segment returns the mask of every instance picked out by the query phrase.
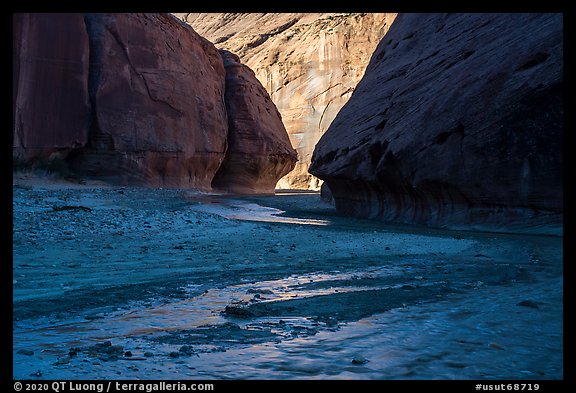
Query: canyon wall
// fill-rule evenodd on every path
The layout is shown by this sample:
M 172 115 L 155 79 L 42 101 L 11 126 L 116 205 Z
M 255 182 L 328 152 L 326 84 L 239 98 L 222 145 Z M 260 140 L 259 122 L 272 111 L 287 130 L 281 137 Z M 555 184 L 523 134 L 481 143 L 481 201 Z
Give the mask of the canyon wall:
M 366 14 L 262 13 L 237 14 L 233 13 L 211 14 L 175 14 L 218 47 L 236 53 L 244 64 L 250 67 L 267 91 L 280 112 L 292 144 L 298 152 L 298 160 L 293 171 L 279 181 L 277 188 L 319 189 L 321 182 L 308 172 L 314 146 L 351 95 L 362 76 L 371 54 L 394 20 L 395 14 L 370 13 Z
M 89 174 L 121 184 L 146 184 L 158 186 L 208 189 L 215 174 L 224 158 L 228 128 L 224 96 L 225 71 L 218 52 L 210 43 L 169 15 L 155 14 L 87 14 L 85 18 L 91 46 L 89 85 L 93 111 L 89 147 L 76 151 L 72 159 L 74 167 L 83 169 Z
M 220 50 L 226 71 L 226 86 L 225 99 L 229 122 L 228 148 L 225 158 L 212 183 L 214 188 L 237 193 L 256 193 L 261 192 L 274 193 L 275 187 L 278 180 L 293 169 L 297 158 L 297 154 L 292 147 L 278 111 L 272 102 L 267 92 L 254 76 L 254 72 L 240 62 L 238 56 L 226 50 Z
M 88 70 L 89 58 L 88 37 L 81 14 L 52 14 L 49 18 L 42 14 L 13 14 L 13 137 L 14 157 L 21 160 L 46 159 L 66 156 L 72 149 L 85 145 L 88 139 L 88 121 L 90 114 L 90 107 L 88 91 Z
M 213 180 L 225 159 L 229 139 L 234 137 L 234 130 L 229 130 L 229 122 L 254 110 L 251 97 L 231 117 L 226 106 L 235 107 L 235 103 L 226 103 L 226 72 L 221 55 L 214 45 L 199 35 L 189 26 L 168 14 L 14 14 L 13 80 L 14 158 L 28 162 L 39 158 L 64 160 L 70 167 L 89 176 L 118 184 L 144 185 L 148 186 L 211 189 Z M 291 149 L 287 136 L 276 145 L 261 147 L 262 155 L 278 156 Z M 253 140 L 256 146 L 262 133 L 287 134 L 282 124 L 268 122 L 264 130 L 253 127 L 255 134 Z M 295 160 L 293 156 L 276 171 L 266 168 L 267 176 L 280 178 Z M 271 110 L 275 107 L 267 95 L 253 96 L 259 105 Z M 248 183 L 245 187 L 253 192 L 271 192 L 270 186 Z M 250 167 L 248 162 L 236 159 L 238 172 Z M 246 73 L 246 83 L 252 85 L 260 84 L 254 76 Z M 254 118 L 253 125 L 257 126 L 260 119 Z
M 561 232 L 563 205 L 563 48 L 563 20 L 561 14 L 400 14 L 373 54 L 364 76 L 351 97 L 316 146 L 310 172 L 325 180 L 332 193 L 339 213 L 374 218 L 390 222 L 414 223 L 455 228 L 483 228 L 510 230 L 527 227 L 539 232 Z

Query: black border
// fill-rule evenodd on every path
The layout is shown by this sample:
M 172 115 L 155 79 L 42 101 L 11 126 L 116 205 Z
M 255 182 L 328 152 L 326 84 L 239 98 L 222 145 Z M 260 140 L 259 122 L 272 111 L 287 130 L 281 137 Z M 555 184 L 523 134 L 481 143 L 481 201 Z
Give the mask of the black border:
M 478 2 L 406 1 L 401 0 L 364 2 L 356 0 L 346 3 L 321 0 L 296 1 L 238 2 L 219 2 L 215 1 L 195 2 L 164 0 L 160 2 L 125 1 L 113 3 L 48 2 L 36 4 L 24 2 L 12 3 L 13 12 L 134 12 L 138 11 L 161 12 L 193 11 L 198 12 L 498 12 L 558 12 L 564 14 L 564 46 L 568 54 L 576 48 L 573 29 L 574 23 L 574 13 L 570 6 L 570 0 L 550 0 L 537 3 L 526 1 L 483 0 Z M 575 330 L 573 312 L 575 308 L 574 277 L 574 265 L 576 258 L 570 243 L 564 244 L 564 272 L 564 380 L 457 380 L 453 381 L 407 380 L 360 381 L 356 380 L 339 381 L 331 380 L 203 380 L 186 382 L 213 383 L 217 392 L 242 389 L 259 390 L 269 390 L 277 387 L 321 389 L 325 391 L 342 388 L 375 390 L 390 389 L 395 392 L 404 389 L 453 389 L 460 392 L 475 391 L 475 384 L 507 385 L 512 384 L 539 384 L 542 392 L 573 390 L 576 386 L 574 372 L 576 368 L 574 334 Z M 12 169 L 12 133 L 6 130 L 3 135 L 8 139 L 2 146 L 1 158 L 4 183 L 0 200 L 0 217 L 2 240 L 6 243 L 2 249 L 2 269 L 6 270 L 2 277 L 2 311 L 12 320 L 12 262 L 12 243 L 11 235 L 13 228 L 11 200 L 13 196 L 12 184 L 7 181 L 13 180 Z M 565 141 L 563 150 L 564 160 L 564 237 L 572 240 L 574 222 L 572 201 L 574 177 L 574 167 L 572 145 Z M 7 322 L 2 329 L 4 337 L 1 346 L 5 362 L 2 371 L 2 387 L 9 391 L 14 391 L 12 351 L 12 333 Z M 572 114 L 576 107 L 573 100 L 575 84 L 570 71 L 575 68 L 570 56 L 565 56 L 564 113 Z M 572 130 L 573 121 L 571 116 L 564 115 L 565 129 Z M 158 380 L 132 381 L 127 380 L 123 382 L 148 383 L 161 382 Z M 19 381 L 51 384 L 53 380 L 29 381 Z M 5 21 L 4 27 L 8 30 L 13 23 Z M 75 380 L 75 382 L 104 382 L 88 380 Z M 7 31 L 4 37 L 11 37 L 11 31 Z

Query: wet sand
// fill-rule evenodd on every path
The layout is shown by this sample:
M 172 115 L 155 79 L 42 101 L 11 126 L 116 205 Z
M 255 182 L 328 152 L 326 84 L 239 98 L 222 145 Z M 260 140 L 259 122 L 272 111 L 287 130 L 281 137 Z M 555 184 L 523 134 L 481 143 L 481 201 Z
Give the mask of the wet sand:
M 14 378 L 65 379 L 458 379 L 562 379 L 562 237 L 438 230 L 420 227 L 392 225 L 340 217 L 315 193 L 284 193 L 273 196 L 225 196 L 181 190 L 145 189 L 107 186 L 99 183 L 76 184 L 19 176 L 14 181 Z

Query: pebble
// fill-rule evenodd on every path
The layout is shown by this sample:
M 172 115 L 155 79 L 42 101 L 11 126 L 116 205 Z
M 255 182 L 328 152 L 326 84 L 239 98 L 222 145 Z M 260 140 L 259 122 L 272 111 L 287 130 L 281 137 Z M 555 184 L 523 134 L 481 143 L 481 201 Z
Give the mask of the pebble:
M 30 356 L 34 355 L 34 352 L 30 350 L 25 349 L 21 349 L 17 351 L 17 353 L 23 355 Z
M 368 363 L 368 360 L 362 356 L 361 355 L 357 355 L 352 359 L 351 363 L 357 365 L 362 365 Z
M 529 307 L 530 308 L 539 309 L 539 307 L 537 303 L 533 301 L 529 300 L 525 300 L 518 303 L 517 302 L 517 306 Z
M 245 308 L 233 306 L 226 306 L 225 309 L 224 313 L 226 314 L 235 316 L 240 317 L 249 317 L 253 316 L 253 313 Z
M 146 357 L 154 357 L 154 354 L 151 352 L 145 352 L 144 355 Z
M 69 358 L 58 358 L 57 362 L 53 365 L 62 365 L 69 364 L 70 360 Z
M 491 348 L 501 350 L 505 350 L 505 348 L 498 344 L 494 343 L 490 343 L 488 346 Z
M 188 345 L 184 345 L 179 348 L 179 352 L 185 355 L 190 355 L 194 354 L 194 351 L 192 347 Z

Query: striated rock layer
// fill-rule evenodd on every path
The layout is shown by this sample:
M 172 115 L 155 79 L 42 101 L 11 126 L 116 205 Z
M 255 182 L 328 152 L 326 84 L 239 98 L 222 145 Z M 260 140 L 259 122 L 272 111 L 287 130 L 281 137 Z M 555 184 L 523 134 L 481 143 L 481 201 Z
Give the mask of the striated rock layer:
M 271 101 L 267 92 L 255 77 L 253 71 L 246 66 L 240 63 L 238 56 L 222 49 L 221 53 L 226 71 L 226 84 L 225 97 L 226 107 L 229 118 L 228 148 L 225 158 L 212 183 L 214 188 L 239 193 L 274 193 L 276 182 L 284 175 L 294 168 L 297 156 L 291 145 L 280 115 L 277 109 Z
M 88 122 L 90 108 L 87 83 L 89 50 L 88 39 L 82 15 L 78 14 L 13 14 L 13 143 L 14 157 L 21 160 L 47 159 L 65 156 L 73 149 L 84 145 L 88 139 Z
M 340 213 L 395 222 L 414 223 L 461 228 L 488 227 L 494 229 L 513 230 L 531 227 L 534 231 L 560 233 L 562 220 L 562 148 L 563 140 L 562 53 L 563 37 L 562 14 L 400 14 L 373 55 L 364 77 L 347 103 L 316 146 L 310 171 L 326 181 L 335 199 L 337 209 Z
M 175 14 L 188 23 L 202 35 L 214 42 L 217 47 L 231 51 L 239 55 L 240 59 L 254 71 L 257 78 L 267 90 L 280 113 L 292 144 L 299 153 L 295 169 L 278 182 L 278 188 L 320 189 L 320 180 L 309 174 L 308 169 L 314 147 L 339 111 L 349 98 L 363 74 L 371 54 L 394 20 L 395 14 L 370 14 L 256 13 L 240 14 L 225 13 L 221 14 Z
M 235 100 L 229 103 L 225 102 L 226 73 L 221 55 L 213 44 L 200 36 L 188 25 L 167 14 L 15 14 L 14 19 L 14 157 L 28 162 L 38 157 L 55 158 L 55 152 L 73 168 L 93 177 L 119 184 L 206 189 L 211 189 L 214 177 L 224 160 L 230 138 L 232 155 L 217 182 L 220 188 L 236 190 L 245 179 L 245 190 L 269 189 L 268 183 L 281 177 L 291 165 L 283 154 L 292 149 L 281 121 L 272 121 L 270 117 L 256 117 L 258 110 L 278 114 L 271 100 L 257 88 L 258 81 L 246 71 L 231 74 L 230 78 L 245 78 L 237 93 L 227 94 Z M 225 183 L 232 180 L 228 173 L 238 177 L 230 187 Z M 260 160 L 258 170 L 253 169 L 255 156 Z M 246 139 L 254 145 L 246 149 Z M 229 130 L 229 122 L 237 127 Z

